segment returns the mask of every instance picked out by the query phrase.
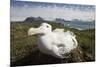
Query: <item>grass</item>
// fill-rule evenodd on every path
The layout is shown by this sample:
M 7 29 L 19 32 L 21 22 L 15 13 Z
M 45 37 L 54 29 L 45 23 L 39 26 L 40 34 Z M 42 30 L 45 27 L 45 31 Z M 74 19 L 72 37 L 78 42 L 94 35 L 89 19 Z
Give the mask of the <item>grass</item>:
M 27 36 L 27 32 L 30 27 L 37 27 L 41 24 L 39 22 L 37 23 L 31 23 L 15 22 L 11 22 L 11 62 L 12 64 L 17 61 L 21 59 L 27 57 L 25 56 L 30 55 L 34 58 L 30 58 L 34 60 L 31 61 L 36 61 L 36 59 L 40 59 L 35 56 L 37 54 L 33 53 L 37 46 L 37 40 L 36 36 L 29 37 Z M 94 61 L 95 59 L 95 29 L 85 30 L 80 31 L 76 29 L 65 27 L 61 24 L 59 23 L 50 23 L 53 27 L 53 29 L 58 28 L 64 28 L 66 32 L 68 30 L 69 30 L 73 31 L 76 35 L 77 41 L 78 39 L 79 47 L 81 47 L 82 52 L 86 53 L 92 56 Z M 55 60 L 53 59 L 49 59 L 52 60 L 52 63 L 56 63 L 57 62 L 62 60 L 58 60 L 54 59 L 57 61 L 53 62 Z M 48 56 L 46 55 L 47 56 L 43 55 L 41 57 L 43 58 L 40 60 L 45 61 L 44 59 L 44 58 Z M 28 60 L 27 64 L 29 62 Z M 18 63 L 14 64 L 17 65 L 17 64 Z M 18 64 L 21 65 L 23 64 Z M 91 61 L 90 59 L 89 61 Z M 45 63 L 47 62 L 43 62 Z M 38 61 L 37 62 L 38 64 Z M 35 65 L 35 62 L 34 63 Z M 41 63 L 42 65 L 42 62 Z

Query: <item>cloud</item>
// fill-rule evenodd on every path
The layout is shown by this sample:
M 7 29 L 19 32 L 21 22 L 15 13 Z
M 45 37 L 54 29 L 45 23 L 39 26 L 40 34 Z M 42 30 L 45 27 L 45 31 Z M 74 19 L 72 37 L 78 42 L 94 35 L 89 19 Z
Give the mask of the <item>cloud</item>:
M 94 20 L 95 18 L 95 11 L 91 10 L 88 10 L 92 7 L 88 7 L 83 9 L 78 9 L 79 7 L 74 8 L 76 7 L 66 8 L 65 6 L 63 7 L 57 7 L 56 5 L 53 7 L 48 6 L 46 7 L 41 6 L 35 7 L 29 6 L 25 4 L 23 7 L 17 6 L 18 7 L 12 6 L 11 9 L 11 21 L 17 21 L 24 20 L 26 18 L 30 16 L 37 17 L 39 16 L 47 20 L 52 20 L 56 18 L 62 18 L 68 20 L 76 19 L 85 20 Z

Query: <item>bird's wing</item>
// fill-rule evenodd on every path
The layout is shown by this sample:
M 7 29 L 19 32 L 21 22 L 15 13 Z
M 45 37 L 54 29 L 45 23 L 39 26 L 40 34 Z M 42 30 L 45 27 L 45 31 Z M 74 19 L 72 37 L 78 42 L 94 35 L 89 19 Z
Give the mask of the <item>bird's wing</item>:
M 60 44 L 64 45 L 62 47 L 64 46 L 67 50 L 69 52 L 73 49 L 77 47 L 78 43 L 76 39 L 76 35 L 72 32 L 70 31 L 66 31 L 68 32 L 62 32 L 65 34 L 62 34 L 58 35 L 59 44 Z
M 55 45 L 53 47 L 52 45 L 52 50 L 51 54 L 56 57 L 59 58 L 65 58 L 61 55 L 63 54 L 60 54 L 59 48 Z
M 57 54 L 58 54 L 63 57 L 64 57 L 65 54 L 70 52 L 72 50 L 77 47 L 77 41 L 75 37 L 75 34 L 74 33 L 70 31 L 64 32 L 63 30 L 59 29 L 55 29 L 55 32 L 53 33 L 57 34 L 55 36 L 55 41 L 53 37 L 52 42 L 52 44 L 56 46 L 57 50 Z M 54 52 L 56 53 L 55 50 Z
M 78 44 L 76 37 L 76 36 L 73 32 L 69 31 L 65 32 L 65 35 L 66 39 L 69 43 L 70 44 L 74 47 L 72 48 L 76 48 Z
M 76 36 L 73 32 L 69 31 L 67 31 L 66 30 L 65 35 L 68 35 L 76 37 Z

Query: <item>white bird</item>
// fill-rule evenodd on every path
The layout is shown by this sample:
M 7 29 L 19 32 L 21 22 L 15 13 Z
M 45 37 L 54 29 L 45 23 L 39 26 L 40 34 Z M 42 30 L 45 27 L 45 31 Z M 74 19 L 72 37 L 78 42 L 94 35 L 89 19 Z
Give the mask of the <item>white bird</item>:
M 43 23 L 39 26 L 41 27 L 35 28 L 30 28 L 28 31 L 28 35 L 38 35 L 38 47 L 41 52 L 51 55 L 57 58 L 66 58 L 66 56 L 64 56 L 64 54 L 69 53 L 78 46 L 78 45 L 77 41 L 75 37 L 76 37 L 74 33 L 69 31 L 65 32 L 64 33 L 64 29 L 62 29 L 56 28 L 56 29 L 52 31 L 52 26 L 50 24 L 46 23 Z

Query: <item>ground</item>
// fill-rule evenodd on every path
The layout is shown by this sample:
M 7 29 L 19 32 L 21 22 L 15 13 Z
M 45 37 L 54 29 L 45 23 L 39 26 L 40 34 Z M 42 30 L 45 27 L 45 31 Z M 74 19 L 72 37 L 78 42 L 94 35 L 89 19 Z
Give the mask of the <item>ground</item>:
M 58 23 L 56 23 L 52 22 L 54 23 L 47 22 L 50 23 L 53 27 L 53 29 L 58 28 L 64 28 L 66 32 L 68 30 L 69 30 L 73 31 L 76 35 L 76 37 L 78 41 L 78 48 L 77 48 L 68 55 L 69 57 L 66 59 L 60 59 L 53 57 L 49 55 L 44 54 L 39 51 L 37 47 L 37 38 L 38 37 L 34 36 L 29 37 L 27 34 L 28 29 L 31 27 L 38 27 L 40 24 L 40 22 L 30 22 L 32 23 L 28 22 L 30 23 L 26 22 L 11 22 L 11 36 L 10 34 L 11 38 L 11 65 L 13 66 L 17 66 L 21 65 L 19 66 L 28 65 L 33 65 L 48 64 L 64 63 L 82 62 L 86 62 L 87 60 L 87 62 L 91 61 L 95 61 L 95 29 L 82 30 L 78 30 L 73 28 L 64 27 L 62 24 Z

